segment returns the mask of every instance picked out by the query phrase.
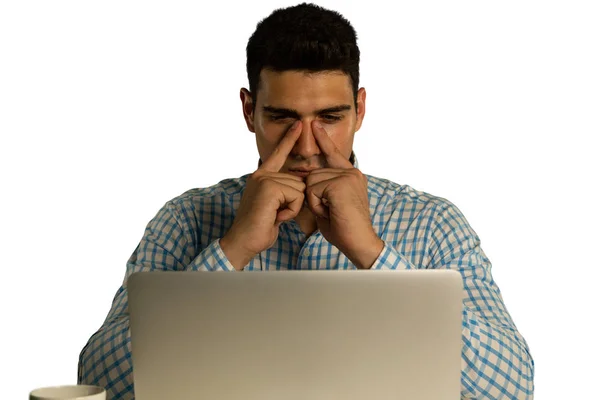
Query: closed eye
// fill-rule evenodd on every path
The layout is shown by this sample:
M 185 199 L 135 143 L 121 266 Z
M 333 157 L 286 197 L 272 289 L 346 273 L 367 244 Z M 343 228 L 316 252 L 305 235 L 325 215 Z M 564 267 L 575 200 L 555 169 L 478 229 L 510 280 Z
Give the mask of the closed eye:
M 325 114 L 327 115 L 322 115 L 322 118 L 329 121 L 338 121 L 342 119 L 342 117 L 340 116 Z
M 270 118 L 269 119 L 273 121 L 277 121 L 285 119 L 292 118 L 292 117 L 281 115 L 272 115 L 268 117 Z
M 343 119 L 343 118 L 344 117 L 335 115 L 325 114 L 326 115 L 321 115 L 320 117 L 328 122 L 332 122 L 339 121 Z M 294 117 L 283 115 L 270 115 L 268 120 L 275 121 L 280 121 L 290 119 L 294 119 Z

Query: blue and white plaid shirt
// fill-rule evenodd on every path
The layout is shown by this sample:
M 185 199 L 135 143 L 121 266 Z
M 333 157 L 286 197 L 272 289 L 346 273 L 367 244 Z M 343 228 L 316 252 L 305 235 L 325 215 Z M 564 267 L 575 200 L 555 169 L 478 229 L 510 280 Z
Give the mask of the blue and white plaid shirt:
M 368 177 L 368 194 L 373 225 L 385 245 L 371 269 L 455 269 L 462 274 L 464 285 L 462 372 L 462 399 L 533 399 L 534 363 L 525 340 L 518 331 L 503 302 L 500 291 L 492 277 L 490 262 L 481 248 L 479 238 L 457 207 L 448 201 L 387 180 L 364 174 Z M 128 261 L 124 282 L 115 295 L 109 314 L 101 327 L 89 340 L 79 357 L 78 383 L 99 385 L 107 389 L 108 399 L 134 399 L 126 280 L 133 272 L 154 270 L 175 271 L 235 271 L 218 243 L 232 224 L 249 174 L 235 179 L 226 179 L 211 187 L 190 190 L 168 202 L 148 224 L 142 239 Z M 270 270 L 356 269 L 343 253 L 326 241 L 318 230 L 307 238 L 295 220 L 281 224 L 278 240 L 272 247 L 256 255 L 243 271 Z M 358 164 L 353 152 L 351 160 L 357 169 Z

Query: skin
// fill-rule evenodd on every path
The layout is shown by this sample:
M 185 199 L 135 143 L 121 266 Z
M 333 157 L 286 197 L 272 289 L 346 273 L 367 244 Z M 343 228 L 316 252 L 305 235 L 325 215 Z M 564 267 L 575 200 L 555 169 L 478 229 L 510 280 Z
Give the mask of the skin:
M 355 107 L 350 78 L 341 71 L 326 71 L 314 73 L 303 71 L 287 71 L 279 72 L 263 69 L 260 76 L 260 82 L 254 111 L 250 92 L 243 87 L 240 91 L 243 113 L 249 131 L 255 133 L 257 146 L 261 160 L 267 160 L 292 124 L 298 120 L 302 122 L 302 132 L 294 146 L 280 172 L 284 173 L 296 168 L 327 168 L 331 167 L 315 136 L 313 122 L 319 121 L 331 140 L 347 161 L 350 157 L 355 134 L 361 127 L 365 112 L 366 91 L 361 87 L 357 94 L 357 106 Z M 295 219 L 305 233 L 310 235 L 317 227 L 317 219 L 306 204 Z M 334 111 L 326 109 L 344 106 L 348 109 Z M 292 112 L 283 112 L 284 108 Z
M 303 168 L 313 170 L 309 175 L 303 178 L 304 204 L 300 211 L 294 211 L 296 221 L 307 236 L 318 229 L 327 241 L 338 248 L 359 269 L 371 268 L 385 244 L 377 235 L 372 226 L 368 194 L 368 178 L 350 163 L 354 134 L 360 127 L 364 118 L 366 93 L 364 88 L 358 90 L 356 108 L 349 78 L 340 71 L 310 72 L 297 70 L 280 72 L 262 70 L 255 105 L 253 105 L 251 94 L 243 87 L 240 92 L 244 117 L 249 130 L 254 133 L 262 163 L 253 175 L 252 188 L 262 179 L 282 180 L 276 176 L 287 176 L 291 169 Z M 253 229 L 239 228 L 252 217 L 241 213 L 236 230 L 234 226 L 222 240 L 225 253 L 232 251 L 227 236 L 238 237 L 234 242 L 247 241 L 252 238 L 239 239 Z M 242 202 L 245 207 L 257 206 L 243 197 Z M 246 256 L 240 258 L 238 267 L 243 265 L 250 259 Z M 279 202 L 284 192 L 277 192 Z M 280 185 L 279 190 L 291 190 Z M 289 192 L 289 198 L 298 197 Z M 280 203 L 280 209 L 287 204 Z

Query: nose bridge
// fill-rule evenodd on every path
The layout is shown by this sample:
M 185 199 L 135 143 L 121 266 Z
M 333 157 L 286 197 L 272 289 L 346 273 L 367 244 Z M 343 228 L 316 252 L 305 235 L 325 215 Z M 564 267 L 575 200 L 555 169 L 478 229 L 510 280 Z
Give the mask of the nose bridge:
M 318 154 L 319 150 L 316 140 L 313 135 L 311 123 L 311 118 L 306 118 L 302 120 L 302 131 L 295 145 L 295 153 L 301 155 L 306 158 L 308 158 L 316 154 Z

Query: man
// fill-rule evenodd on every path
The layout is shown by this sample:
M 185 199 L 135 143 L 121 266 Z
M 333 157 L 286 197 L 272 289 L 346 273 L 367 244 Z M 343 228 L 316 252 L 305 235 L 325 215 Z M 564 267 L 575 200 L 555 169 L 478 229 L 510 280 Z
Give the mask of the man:
M 491 275 L 491 265 L 479 244 L 479 239 L 459 210 L 449 201 L 386 180 L 363 174 L 359 169 L 352 147 L 355 132 L 360 129 L 365 113 L 366 90 L 358 87 L 359 55 L 354 28 L 340 14 L 309 4 L 302 5 L 276 11 L 259 23 L 247 46 L 247 70 L 250 89 L 240 91 L 243 113 L 249 130 L 255 134 L 260 160 L 256 172 L 234 179 L 227 179 L 209 188 L 192 189 L 168 202 L 149 223 L 142 239 L 127 264 L 125 280 L 116 294 L 109 314 L 100 330 L 92 336 L 80 355 L 78 382 L 105 386 L 109 398 L 130 399 L 134 397 L 131 364 L 126 280 L 133 272 L 153 270 L 236 271 L 310 269 L 407 269 L 426 268 L 455 269 L 462 274 L 464 282 L 462 375 L 462 398 L 532 398 L 534 365 L 526 342 L 517 330 L 503 303 L 500 292 Z

